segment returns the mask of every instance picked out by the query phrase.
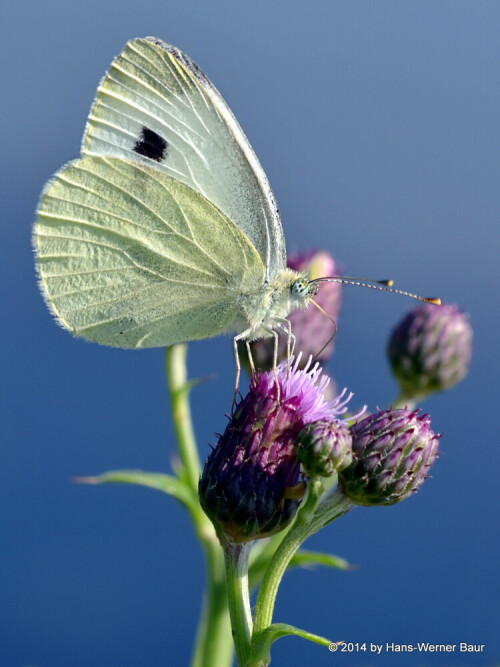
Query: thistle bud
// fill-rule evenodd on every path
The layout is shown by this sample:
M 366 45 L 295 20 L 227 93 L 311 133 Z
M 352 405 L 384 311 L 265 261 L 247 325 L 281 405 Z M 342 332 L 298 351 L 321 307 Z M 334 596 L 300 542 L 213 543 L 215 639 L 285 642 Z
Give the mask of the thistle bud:
M 300 371 L 298 358 L 287 374 L 286 361 L 278 366 L 276 376 L 272 371 L 258 374 L 252 378 L 249 393 L 241 400 L 217 445 L 208 456 L 199 484 L 199 496 L 202 507 L 216 527 L 235 542 L 243 542 L 272 535 L 286 527 L 294 517 L 306 488 L 300 477 L 300 464 L 294 446 L 300 433 L 306 424 L 320 419 L 335 420 L 347 410 L 346 404 L 350 398 L 344 399 L 343 395 L 328 403 L 322 394 L 330 379 L 322 374 L 318 364 L 309 369 L 310 362 Z
M 393 332 L 388 347 L 388 355 L 394 373 L 401 387 L 404 396 L 410 398 L 425 396 L 433 392 L 451 388 L 462 380 L 468 372 L 471 355 L 473 333 L 467 315 L 458 309 L 456 305 L 448 305 L 436 306 L 427 304 L 409 312 Z
M 358 422 L 351 427 L 353 459 L 351 464 L 339 473 L 339 484 L 347 496 L 354 502 L 360 505 L 390 505 L 405 499 L 416 492 L 428 475 L 428 471 L 434 462 L 438 453 L 439 438 L 431 429 L 429 416 L 416 410 L 404 409 L 380 411 Z
M 296 338 L 296 350 L 302 352 L 302 367 L 311 354 L 321 363 L 325 362 L 333 355 L 334 343 L 332 336 L 336 331 L 326 316 L 311 303 L 307 308 L 291 312 L 288 316 L 294 334 Z M 293 255 L 288 258 L 288 266 L 296 271 L 308 273 L 311 280 L 321 277 L 336 276 L 336 266 L 333 258 L 327 251 L 314 251 L 307 254 Z M 314 299 L 335 322 L 338 318 L 341 305 L 341 285 L 337 283 L 323 283 Z M 274 338 L 267 338 L 255 341 L 251 344 L 252 354 L 255 367 L 264 370 L 270 370 L 273 364 L 274 344 Z M 280 334 L 278 346 L 278 362 L 285 360 L 287 355 L 287 338 L 286 334 Z M 245 345 L 240 343 L 240 350 L 242 362 L 249 369 Z M 323 345 L 327 346 L 322 350 Z
M 321 420 L 306 425 L 300 433 L 295 447 L 298 458 L 307 476 L 315 476 L 328 477 L 348 466 L 352 460 L 352 436 L 344 421 L 335 420 L 333 421 Z

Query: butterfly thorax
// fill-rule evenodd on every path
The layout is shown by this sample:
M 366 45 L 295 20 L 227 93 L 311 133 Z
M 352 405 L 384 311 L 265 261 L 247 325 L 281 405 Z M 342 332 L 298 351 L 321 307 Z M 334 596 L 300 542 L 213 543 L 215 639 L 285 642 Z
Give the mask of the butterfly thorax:
M 248 334 L 244 337 L 249 341 L 269 337 L 271 333 L 294 309 L 307 308 L 311 294 L 308 288 L 309 283 L 307 274 L 300 273 L 288 268 L 278 273 L 271 282 L 265 284 L 257 291 L 242 293 L 239 299 L 241 310 L 243 314 L 243 320 L 241 324 L 241 331 L 248 330 Z M 302 289 L 296 289 L 298 285 Z

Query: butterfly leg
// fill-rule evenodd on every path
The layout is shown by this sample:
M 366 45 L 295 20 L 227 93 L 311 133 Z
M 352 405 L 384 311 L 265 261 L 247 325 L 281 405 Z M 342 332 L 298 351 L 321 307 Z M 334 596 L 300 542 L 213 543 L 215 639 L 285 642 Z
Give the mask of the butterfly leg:
M 246 346 L 248 358 L 251 370 L 251 376 L 255 375 L 256 371 L 255 367 L 251 348 L 250 343 L 249 341 L 244 341 L 246 342 Z
M 288 319 L 284 319 L 279 321 L 279 327 L 287 336 L 287 378 L 289 377 L 291 361 L 291 359 L 294 353 L 296 342 L 296 338 L 292 331 L 291 323 Z
M 277 391 L 277 400 L 280 401 L 280 387 L 278 379 L 277 369 L 278 349 L 278 344 L 279 340 L 278 338 L 278 334 L 275 330 L 271 328 L 263 327 L 265 331 L 271 335 L 274 339 L 273 354 L 273 362 L 272 369 L 274 374 Z
M 232 404 L 231 410 L 231 414 L 233 414 L 239 388 L 239 384 L 241 373 L 241 365 L 239 356 L 238 345 L 238 340 L 245 340 L 248 347 L 249 344 L 246 338 L 251 332 L 251 329 L 247 329 L 233 338 L 233 346 L 235 358 L 236 366 L 236 374 L 235 389 Z M 252 371 L 254 371 L 253 362 L 253 358 L 248 357 L 252 359 L 251 363 Z

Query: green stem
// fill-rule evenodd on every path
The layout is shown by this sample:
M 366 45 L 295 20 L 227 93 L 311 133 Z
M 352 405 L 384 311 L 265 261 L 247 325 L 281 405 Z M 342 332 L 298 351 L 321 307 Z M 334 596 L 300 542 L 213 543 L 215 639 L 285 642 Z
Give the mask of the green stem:
M 187 349 L 187 344 L 177 344 L 166 349 L 166 371 L 169 388 L 173 418 L 181 460 L 183 464 L 189 486 L 197 495 L 199 478 L 201 473 L 201 466 L 192 423 L 189 399 L 189 393 L 190 387 L 187 381 L 187 369 L 186 365 Z
M 349 511 L 352 505 L 339 489 L 320 503 L 324 490 L 321 482 L 317 479 L 310 479 L 309 484 L 308 495 L 299 510 L 295 521 L 273 556 L 262 582 L 259 593 L 255 610 L 254 627 L 254 636 L 257 637 L 271 625 L 273 616 L 276 597 L 282 578 L 293 556 L 307 538 L 316 532 L 325 525 Z M 250 660 L 249 665 L 259 664 Z
M 228 601 L 234 642 L 238 664 L 242 667 L 247 666 L 252 632 L 252 619 L 249 596 L 248 579 L 248 562 L 251 546 L 251 542 L 241 543 L 236 543 L 221 535 L 225 559 Z
M 179 483 L 185 484 L 186 491 L 191 497 L 191 502 L 186 504 L 190 512 L 197 535 L 204 547 L 207 563 L 207 585 L 201 617 L 199 622 L 195 647 L 192 662 L 192 667 L 231 667 L 233 660 L 233 647 L 226 586 L 224 557 L 212 524 L 201 508 L 198 498 L 198 483 L 201 471 L 201 466 L 192 423 L 189 399 L 189 392 L 192 384 L 188 382 L 186 365 L 187 345 L 179 344 L 166 349 L 166 372 L 174 424 L 183 471 L 178 474 Z
M 283 576 L 293 556 L 307 536 L 310 519 L 319 502 L 323 489 L 320 480 L 310 480 L 307 496 L 299 510 L 295 521 L 276 551 L 271 561 L 264 577 L 260 588 L 255 611 L 254 626 L 254 633 L 260 633 L 271 625 L 277 593 Z
M 419 403 L 421 403 L 426 399 L 433 393 L 428 391 L 418 394 L 407 395 L 403 391 L 393 403 L 392 406 L 394 409 L 405 408 L 405 407 L 412 411 Z
M 411 410 L 416 406 L 417 400 L 415 397 L 408 397 L 402 392 L 398 397 L 392 404 L 393 409 L 407 408 Z
M 231 667 L 233 660 L 233 647 L 230 617 L 228 611 L 228 605 L 224 558 L 218 540 L 204 545 L 208 564 L 207 589 L 203 605 L 202 613 L 199 624 L 194 654 L 192 660 L 192 667 Z
M 323 499 L 318 508 L 311 523 L 311 535 L 348 512 L 352 510 L 355 506 L 349 498 L 345 496 L 341 489 L 337 488 L 334 492 Z

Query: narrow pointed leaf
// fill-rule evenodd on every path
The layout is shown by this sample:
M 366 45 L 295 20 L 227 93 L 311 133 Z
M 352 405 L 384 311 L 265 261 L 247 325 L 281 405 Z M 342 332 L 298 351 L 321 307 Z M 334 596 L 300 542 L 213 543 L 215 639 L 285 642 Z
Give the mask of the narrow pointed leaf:
M 323 646 L 328 647 L 332 642 L 331 640 L 290 625 L 281 623 L 276 623 L 271 625 L 265 630 L 254 636 L 252 641 L 251 654 L 249 665 L 267 665 L 271 662 L 270 650 L 273 643 L 280 638 L 289 635 L 293 635 L 298 636 Z
M 175 477 L 167 474 L 146 472 L 139 470 L 119 470 L 115 471 L 110 471 L 97 476 L 87 477 L 78 477 L 73 480 L 80 483 L 95 484 L 120 483 L 140 485 L 155 489 L 163 492 L 174 497 L 189 509 L 198 511 L 198 500 L 192 493 L 187 485 Z
M 289 569 L 293 567 L 301 567 L 306 568 L 316 566 L 322 566 L 344 570 L 351 570 L 355 568 L 346 559 L 330 554 L 312 551 L 303 550 L 299 550 L 292 558 L 289 565 Z

